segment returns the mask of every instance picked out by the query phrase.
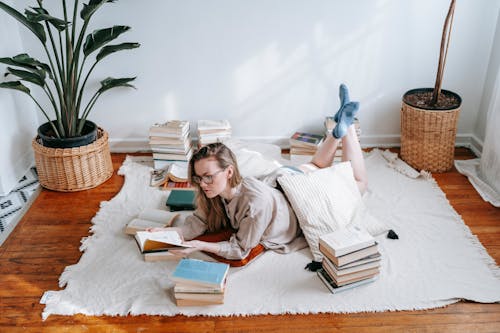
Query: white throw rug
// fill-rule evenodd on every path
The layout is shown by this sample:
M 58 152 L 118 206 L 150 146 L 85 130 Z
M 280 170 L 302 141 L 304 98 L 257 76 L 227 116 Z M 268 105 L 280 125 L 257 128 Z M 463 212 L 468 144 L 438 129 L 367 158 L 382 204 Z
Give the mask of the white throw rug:
M 500 302 L 500 276 L 498 267 L 477 239 L 449 204 L 444 194 L 433 180 L 422 177 L 413 179 L 391 168 L 379 150 L 373 150 L 366 158 L 371 187 L 364 200 L 374 215 L 399 234 L 399 240 L 387 239 L 384 235 L 377 238 L 383 258 L 380 277 L 373 283 L 332 295 L 314 273 L 303 269 L 312 257 L 308 249 L 285 255 L 268 251 L 243 269 L 231 269 L 224 304 L 199 307 L 176 307 L 173 297 L 173 284 L 168 278 L 177 262 L 144 262 L 133 239 L 123 233 L 123 227 L 145 207 L 163 208 L 168 193 L 148 187 L 150 164 L 129 157 L 119 171 L 125 178 L 125 183 L 120 193 L 110 201 L 102 203 L 99 211 L 92 221 L 92 235 L 82 241 L 82 257 L 78 263 L 67 267 L 60 278 L 61 291 L 47 291 L 41 301 L 46 304 L 43 319 L 52 314 L 70 315 L 80 313 L 91 315 L 136 315 L 143 314 L 172 316 L 177 314 L 192 315 L 224 316 L 233 315 L 338 313 L 426 309 L 445 306 L 463 299 L 480 302 Z

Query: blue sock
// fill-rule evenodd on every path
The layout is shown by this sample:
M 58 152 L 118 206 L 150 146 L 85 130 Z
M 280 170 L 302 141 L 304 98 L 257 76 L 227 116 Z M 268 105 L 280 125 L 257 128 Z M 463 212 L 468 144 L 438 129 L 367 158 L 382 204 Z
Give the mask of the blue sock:
M 353 123 L 355 115 L 359 109 L 359 102 L 350 102 L 341 107 L 341 109 L 337 112 L 338 116 L 338 120 L 337 124 L 333 130 L 332 129 L 332 134 L 335 138 L 339 139 L 346 135 L 349 127 Z
M 347 87 L 345 84 L 341 84 L 339 87 L 339 91 L 340 107 L 336 114 L 334 116 L 334 121 L 338 123 L 338 120 L 340 111 L 344 105 L 350 102 L 349 96 L 349 92 Z

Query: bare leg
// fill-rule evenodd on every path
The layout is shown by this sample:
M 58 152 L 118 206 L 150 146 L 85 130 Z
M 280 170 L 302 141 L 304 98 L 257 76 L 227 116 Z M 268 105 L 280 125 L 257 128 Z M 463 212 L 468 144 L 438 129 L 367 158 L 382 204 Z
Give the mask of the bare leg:
M 350 161 L 353 171 L 355 180 L 356 180 L 359 189 L 362 194 L 364 193 L 367 187 L 368 181 L 364 158 L 362 152 L 361 146 L 360 146 L 354 125 L 350 125 L 347 133 L 342 139 L 342 161 Z
M 310 162 L 319 168 L 324 168 L 328 167 L 332 165 L 334 159 L 335 153 L 340 142 L 340 139 L 335 138 L 329 133 L 326 138 L 322 144 L 318 148 L 318 149 Z
M 341 139 L 337 139 L 331 135 L 328 135 L 324 142 L 322 143 L 313 157 L 310 163 L 304 164 L 298 167 L 305 172 L 310 172 L 317 168 L 323 168 L 330 167 L 333 162 L 337 148 L 342 139 L 342 161 L 350 161 L 352 167 L 355 180 L 361 193 L 366 191 L 368 180 L 364 159 L 354 125 L 350 125 L 346 135 Z

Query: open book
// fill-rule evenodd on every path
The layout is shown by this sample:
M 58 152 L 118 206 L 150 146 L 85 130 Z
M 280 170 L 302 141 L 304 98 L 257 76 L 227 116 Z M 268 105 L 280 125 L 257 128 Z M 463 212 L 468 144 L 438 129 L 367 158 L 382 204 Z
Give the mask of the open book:
M 191 247 L 190 245 L 184 244 L 180 236 L 177 231 L 171 230 L 166 230 L 164 231 L 151 232 L 145 231 L 138 231 L 135 236 L 138 245 L 141 253 L 146 253 L 166 251 Z
M 150 186 L 160 186 L 169 181 L 176 182 L 188 182 L 188 166 L 187 162 L 174 162 L 169 164 L 166 168 L 162 169 L 156 169 L 151 172 L 151 177 Z
M 139 231 L 144 231 L 149 228 L 166 227 L 171 226 L 176 219 L 178 218 L 180 214 L 164 210 L 151 208 L 149 209 L 144 209 L 137 217 L 133 219 L 126 225 L 125 229 L 125 233 L 131 235 L 135 235 Z

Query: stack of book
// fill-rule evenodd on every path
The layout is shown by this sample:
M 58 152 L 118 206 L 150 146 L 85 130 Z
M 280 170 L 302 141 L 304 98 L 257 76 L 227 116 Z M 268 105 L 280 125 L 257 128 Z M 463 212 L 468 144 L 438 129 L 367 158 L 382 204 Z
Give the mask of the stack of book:
M 318 275 L 332 293 L 335 293 L 374 281 L 380 272 L 380 266 L 381 256 L 378 250 L 378 246 L 375 240 L 367 231 L 355 226 L 350 226 L 344 229 L 321 236 L 319 242 L 319 249 L 324 256 L 321 269 L 317 271 Z
M 330 133 L 331 134 L 336 125 L 336 123 L 333 118 L 329 116 L 325 118 L 324 124 L 325 128 L 325 132 L 326 134 Z M 342 159 L 342 141 L 340 141 L 335 154 L 334 161 L 335 162 L 340 162 Z M 361 131 L 360 124 L 358 118 L 354 118 L 354 122 L 353 123 L 355 127 L 358 140 L 359 141 L 360 141 Z
M 310 162 L 311 159 L 316 152 L 319 146 L 324 140 L 324 136 L 317 134 L 302 132 L 295 132 L 289 140 L 290 144 L 290 160 L 296 162 L 305 163 Z
M 223 142 L 231 137 L 232 129 L 230 124 L 228 120 L 199 120 L 197 126 L 198 144 L 198 148 L 211 143 Z
M 182 258 L 179 262 L 171 276 L 172 281 L 176 283 L 174 289 L 174 297 L 178 306 L 194 306 L 220 304 L 224 304 L 224 297 L 226 286 L 226 279 L 230 265 L 224 263 L 212 262 L 188 258 Z
M 149 142 L 153 155 L 155 169 L 162 169 L 169 165 L 173 161 L 182 161 L 187 162 L 191 158 L 192 152 L 192 147 L 190 135 L 190 126 L 188 121 L 182 120 L 171 120 L 164 123 L 157 123 L 150 127 L 149 134 Z

